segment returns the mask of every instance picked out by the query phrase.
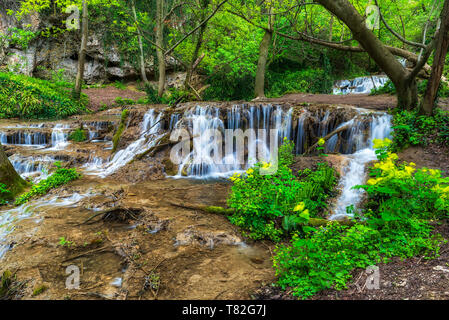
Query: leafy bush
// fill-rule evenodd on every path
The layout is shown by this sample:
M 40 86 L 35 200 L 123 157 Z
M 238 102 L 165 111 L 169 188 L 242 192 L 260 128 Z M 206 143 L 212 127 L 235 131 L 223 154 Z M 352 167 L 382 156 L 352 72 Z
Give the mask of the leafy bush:
M 0 205 L 2 205 L 6 203 L 6 199 L 9 199 L 11 197 L 11 193 L 10 191 L 5 184 L 0 183 Z
M 287 70 L 279 73 L 273 71 L 267 72 L 267 97 L 279 97 L 285 94 L 298 92 L 305 93 L 329 93 L 332 87 L 332 82 L 328 74 L 325 73 L 323 69 L 307 69 L 296 71 Z
M 19 205 L 23 204 L 27 202 L 32 198 L 39 195 L 45 195 L 50 190 L 56 188 L 69 182 L 77 179 L 81 176 L 75 168 L 63 168 L 59 167 L 51 176 L 46 179 L 42 180 L 37 184 L 32 186 L 31 190 L 23 194 L 16 198 L 15 204 Z
M 70 93 L 70 89 L 51 82 L 21 75 L 17 75 L 10 73 L 0 73 L 0 118 L 11 118 L 15 117 L 24 118 L 62 118 L 81 113 L 86 111 L 85 105 L 86 97 L 84 94 L 81 103 L 72 99 Z
M 68 139 L 77 142 L 82 142 L 87 140 L 86 130 L 82 129 L 83 128 L 79 128 L 74 131 L 68 136 Z
M 387 80 L 387 82 L 381 87 L 377 88 L 373 88 L 370 93 L 370 95 L 390 94 L 396 94 L 396 89 L 392 81 L 391 80 Z
M 137 103 L 134 100 L 126 98 L 118 97 L 115 98 L 115 103 L 119 106 L 133 105 Z
M 305 233 L 295 233 L 290 244 L 277 246 L 273 264 L 279 277 L 279 285 L 283 288 L 292 287 L 294 295 L 303 298 L 309 297 L 324 289 L 331 288 L 340 289 L 345 288 L 353 269 L 389 261 L 391 257 L 396 256 L 403 258 L 424 254 L 427 259 L 437 255 L 441 241 L 441 236 L 432 236 L 432 227 L 429 219 L 448 217 L 449 211 L 449 178 L 442 178 L 439 170 L 415 169 L 413 164 L 396 164 L 397 155 L 388 151 L 389 140 L 382 141 L 376 140 L 375 145 L 379 162 L 375 163 L 371 171 L 372 178 L 364 185 L 355 187 L 366 190 L 368 197 L 367 205 L 363 211 L 363 222 L 357 222 L 352 226 L 341 225 L 336 221 L 315 230 L 308 228 Z
M 397 150 L 412 145 L 426 145 L 430 143 L 434 143 L 449 144 L 449 113 L 440 109 L 436 109 L 434 116 L 428 116 L 420 115 L 415 111 L 402 111 L 398 112 L 394 115 L 393 124 L 394 131 L 393 136 L 393 150 Z
M 295 176 L 289 166 L 293 161 L 292 153 L 294 144 L 286 141 L 280 148 L 278 168 L 271 174 L 262 174 L 264 170 L 270 170 L 275 165 L 266 163 L 259 163 L 242 174 L 237 174 L 230 178 L 234 183 L 228 201 L 229 207 L 235 209 L 235 213 L 230 218 L 231 222 L 247 231 L 247 235 L 253 239 L 261 239 L 266 238 L 277 241 L 288 234 L 298 224 L 307 221 L 309 216 L 317 216 L 326 206 L 326 199 L 333 191 L 336 181 L 334 170 L 324 163 L 318 165 L 316 172 L 308 169 L 299 172 L 299 177 Z

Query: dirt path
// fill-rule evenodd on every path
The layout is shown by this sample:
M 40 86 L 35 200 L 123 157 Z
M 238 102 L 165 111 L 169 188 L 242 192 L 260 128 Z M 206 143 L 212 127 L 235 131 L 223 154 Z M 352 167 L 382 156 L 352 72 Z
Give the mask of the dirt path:
M 105 106 L 110 107 L 114 105 L 117 97 L 120 97 L 124 99 L 130 99 L 136 101 L 140 98 L 144 98 L 146 96 L 145 92 L 140 91 L 131 86 L 124 90 L 112 86 L 108 86 L 103 88 L 94 88 L 84 89 L 83 91 L 89 98 L 89 109 L 93 111 L 97 111 L 101 108 Z
M 395 107 L 397 99 L 392 95 L 380 95 L 372 96 L 365 94 L 334 95 L 324 94 L 305 94 L 299 93 L 297 94 L 289 94 L 279 98 L 261 99 L 257 101 L 278 102 L 286 102 L 298 104 L 303 103 L 330 104 L 342 104 L 351 105 L 362 108 L 382 110 Z

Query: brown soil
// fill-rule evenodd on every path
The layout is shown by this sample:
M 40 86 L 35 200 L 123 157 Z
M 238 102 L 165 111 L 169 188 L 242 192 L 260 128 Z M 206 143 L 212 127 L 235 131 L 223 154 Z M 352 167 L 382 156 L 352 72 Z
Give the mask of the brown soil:
M 381 110 L 395 107 L 397 101 L 396 96 L 390 95 L 380 95 L 372 96 L 365 94 L 336 95 L 320 94 L 310 94 L 298 93 L 296 94 L 288 94 L 280 98 L 260 99 L 256 101 L 278 102 L 299 103 L 328 104 L 338 105 L 341 104 L 352 105 L 357 107 L 371 109 L 376 109 Z
M 118 183 L 114 180 L 99 180 L 86 177 L 57 192 L 59 197 L 69 196 L 76 192 L 82 193 L 89 189 L 97 195 L 86 198 L 74 207 L 54 208 L 50 205 L 36 211 L 31 219 L 22 220 L 9 240 L 13 248 L 2 259 L 2 269 L 17 270 L 18 280 L 29 280 L 23 298 L 30 299 L 251 299 L 250 294 L 258 288 L 274 281 L 274 273 L 270 257 L 271 245 L 263 243 L 245 243 L 238 229 L 229 223 L 225 217 L 172 206 L 168 201 L 178 203 L 203 203 L 211 205 L 224 205 L 229 185 L 225 183 L 211 183 L 195 181 L 166 179 L 130 185 Z M 100 216 L 85 224 L 80 224 L 97 212 L 93 209 L 103 210 L 118 205 L 125 208 L 140 208 L 144 212 L 128 221 L 103 221 Z M 66 268 L 70 265 L 78 266 L 81 272 L 80 290 L 66 290 Z M 33 289 L 43 284 L 49 288 L 41 294 L 33 297 Z M 61 236 L 74 243 L 69 246 L 59 245 Z M 116 278 L 122 278 L 122 287 L 115 287 L 110 283 Z
M 89 109 L 93 111 L 98 111 L 100 108 L 105 106 L 110 107 L 115 105 L 115 100 L 118 96 L 124 99 L 131 99 L 136 101 L 140 98 L 144 98 L 146 95 L 145 93 L 136 89 L 132 87 L 128 87 L 125 91 L 112 86 L 108 86 L 103 88 L 94 88 L 84 89 L 83 91 L 89 98 Z
M 444 175 L 449 175 L 449 146 L 433 145 L 433 144 L 424 148 L 419 146 L 415 147 L 410 147 L 404 150 L 398 154 L 400 159 L 401 160 L 407 162 L 414 162 L 418 168 L 425 167 L 432 169 L 438 169 L 442 170 Z

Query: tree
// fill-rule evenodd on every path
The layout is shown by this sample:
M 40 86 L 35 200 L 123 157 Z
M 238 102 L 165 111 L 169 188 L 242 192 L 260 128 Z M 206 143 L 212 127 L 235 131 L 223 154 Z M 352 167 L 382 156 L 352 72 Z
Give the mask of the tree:
M 82 83 L 84 78 L 84 74 L 86 54 L 87 49 L 88 27 L 88 11 L 87 0 L 83 0 L 82 5 L 83 10 L 82 23 L 82 28 L 81 32 L 82 34 L 78 60 L 78 64 L 77 73 L 76 77 L 74 90 L 73 94 L 76 99 L 80 99 L 82 87 Z
M 26 181 L 22 179 L 18 173 L 15 170 L 4 151 L 3 147 L 0 142 L 0 183 L 5 185 L 11 193 L 9 198 L 11 198 L 23 191 L 24 188 L 28 185 Z
M 269 51 L 269 47 L 270 47 L 273 35 L 272 10 L 271 6 L 268 13 L 268 25 L 265 31 L 264 36 L 260 44 L 259 51 L 259 57 L 257 67 L 255 82 L 255 94 L 256 98 L 265 97 L 265 91 L 264 93 L 265 83 L 265 76 L 268 57 Z
M 438 36 L 436 40 L 436 47 L 433 62 L 431 75 L 428 81 L 426 90 L 421 107 L 420 112 L 429 116 L 433 114 L 436 99 L 438 90 L 440 84 L 445 62 L 446 55 L 448 50 L 449 42 L 449 0 L 445 0 L 443 8 L 441 12 L 441 25 L 440 30 Z
M 143 47 L 142 35 L 139 29 L 137 29 L 137 34 L 139 47 L 140 59 L 140 63 L 141 75 L 143 83 L 147 84 L 149 83 L 146 74 L 145 61 Z M 134 19 L 136 22 L 137 20 L 137 15 L 136 11 L 135 0 L 132 0 L 132 5 L 131 3 Z
M 165 56 L 163 51 L 164 43 L 163 33 L 164 31 L 164 4 L 165 0 L 156 0 L 157 9 L 156 10 L 156 48 L 158 64 L 159 81 L 158 82 L 158 96 L 162 97 L 165 87 L 165 81 L 166 69 Z

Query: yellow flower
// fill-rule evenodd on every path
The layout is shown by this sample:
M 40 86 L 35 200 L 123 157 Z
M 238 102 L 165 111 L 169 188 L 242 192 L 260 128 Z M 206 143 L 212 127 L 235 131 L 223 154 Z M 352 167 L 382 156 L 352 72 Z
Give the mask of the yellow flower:
M 410 162 L 409 165 L 411 166 L 415 166 L 417 165 L 413 162 Z
M 298 211 L 303 211 L 305 208 L 305 203 L 303 202 L 301 202 L 297 205 L 296 205 L 293 211 L 297 212 Z
M 262 168 L 266 169 L 270 167 L 271 167 L 271 163 L 262 162 Z
M 373 139 L 373 145 L 374 143 L 373 148 L 375 149 L 379 149 L 383 147 L 383 141 L 380 139 Z
M 324 145 L 326 141 L 324 140 L 326 139 L 320 138 L 318 141 L 318 145 L 320 146 Z
M 254 172 L 255 171 L 251 168 L 249 169 L 245 172 L 249 175 L 253 174 Z
M 374 179 L 372 178 L 368 180 L 367 183 L 369 185 L 375 185 L 377 183 L 377 179 Z

